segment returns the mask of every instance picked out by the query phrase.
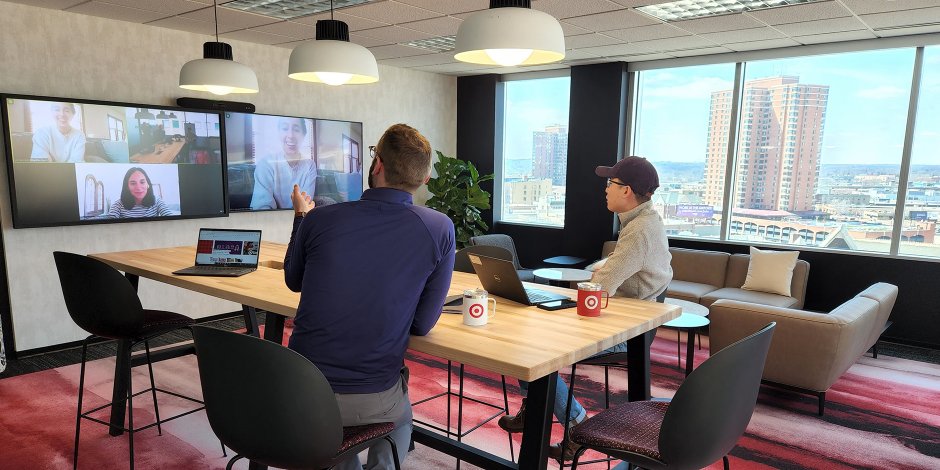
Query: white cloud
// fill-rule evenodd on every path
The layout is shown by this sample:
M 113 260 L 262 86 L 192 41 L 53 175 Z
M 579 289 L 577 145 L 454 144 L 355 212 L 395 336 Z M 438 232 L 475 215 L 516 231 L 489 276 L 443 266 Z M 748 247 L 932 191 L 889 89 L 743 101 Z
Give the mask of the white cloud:
M 857 92 L 857 96 L 861 98 L 872 99 L 893 99 L 902 97 L 909 93 L 908 91 L 899 87 L 887 85 L 878 86 L 878 87 L 862 89 Z
M 700 99 L 709 98 L 712 92 L 716 91 L 731 90 L 733 87 L 733 81 L 710 77 L 705 78 L 697 78 L 684 84 L 672 86 L 653 86 L 647 85 L 644 94 L 651 97 L 662 97 L 680 99 Z

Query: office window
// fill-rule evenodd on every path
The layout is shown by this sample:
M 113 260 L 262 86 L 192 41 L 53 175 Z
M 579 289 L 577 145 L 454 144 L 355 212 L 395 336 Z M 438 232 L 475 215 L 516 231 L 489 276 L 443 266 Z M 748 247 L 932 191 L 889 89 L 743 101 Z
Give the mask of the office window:
M 656 167 L 660 180 L 660 187 L 653 196 L 653 205 L 663 218 L 668 234 L 704 238 L 718 238 L 720 233 L 732 91 L 734 84 L 735 64 L 710 65 L 640 72 L 637 96 L 637 116 L 634 135 L 633 154 L 647 158 Z
M 741 108 L 743 115 L 751 113 L 767 115 L 769 121 L 764 128 L 743 121 L 739 127 L 729 239 L 757 243 L 770 243 L 888 253 L 890 249 L 915 50 L 909 48 L 752 62 L 746 63 Z M 751 224 L 759 228 L 755 232 L 745 229 Z M 760 229 L 772 225 L 776 228 L 772 232 Z
M 567 161 L 570 77 L 559 77 L 504 82 L 503 91 L 504 100 L 502 158 L 502 178 L 499 182 L 501 198 L 498 213 L 498 221 L 557 227 L 564 227 L 565 196 Z
M 936 235 L 937 222 L 940 217 L 940 134 L 940 46 L 925 47 L 920 90 L 919 94 L 906 201 L 901 228 L 899 253 L 919 256 L 940 257 L 940 238 Z

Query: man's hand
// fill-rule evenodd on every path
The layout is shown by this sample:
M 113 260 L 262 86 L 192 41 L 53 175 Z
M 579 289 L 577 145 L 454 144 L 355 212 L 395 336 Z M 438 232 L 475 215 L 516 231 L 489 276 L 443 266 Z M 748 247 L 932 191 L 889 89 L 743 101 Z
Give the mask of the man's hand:
M 295 183 L 291 196 L 292 203 L 296 216 L 305 216 L 307 212 L 315 208 L 315 204 L 312 199 L 312 197 L 305 192 L 301 192 L 299 186 Z

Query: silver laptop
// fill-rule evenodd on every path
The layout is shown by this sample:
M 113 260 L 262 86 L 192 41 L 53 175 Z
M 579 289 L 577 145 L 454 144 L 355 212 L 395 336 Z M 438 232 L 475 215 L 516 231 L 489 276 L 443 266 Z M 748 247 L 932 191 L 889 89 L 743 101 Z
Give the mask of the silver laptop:
M 472 266 L 485 290 L 494 295 L 527 305 L 534 305 L 557 300 L 570 299 L 565 295 L 534 288 L 526 288 L 521 281 L 512 261 L 475 254 L 468 254 Z
M 211 229 L 202 228 L 199 232 L 194 266 L 176 271 L 172 274 L 181 275 L 192 275 L 234 277 L 243 275 L 256 270 L 258 265 L 261 239 L 261 230 Z

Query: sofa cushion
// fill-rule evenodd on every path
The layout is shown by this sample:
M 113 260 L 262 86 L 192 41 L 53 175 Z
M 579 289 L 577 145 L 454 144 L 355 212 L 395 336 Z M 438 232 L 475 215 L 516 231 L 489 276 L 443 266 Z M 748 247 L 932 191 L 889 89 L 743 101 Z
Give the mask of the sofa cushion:
M 669 284 L 666 292 L 667 297 L 679 299 L 697 303 L 700 301 L 701 297 L 708 293 L 719 289 L 719 287 L 711 285 L 674 279 Z
M 721 252 L 674 248 L 669 249 L 672 258 L 671 263 L 674 279 L 695 283 L 720 287 L 725 286 L 725 275 L 729 254 Z
M 799 253 L 798 251 L 778 251 L 762 250 L 750 246 L 750 260 L 746 277 L 742 289 L 789 296 L 791 295 L 790 289 L 793 272 Z
M 750 291 L 737 288 L 721 288 L 704 295 L 701 299 L 699 303 L 707 307 L 719 299 L 726 299 L 754 303 L 779 307 L 793 307 L 798 303 L 798 299 L 792 297 L 756 291 Z

